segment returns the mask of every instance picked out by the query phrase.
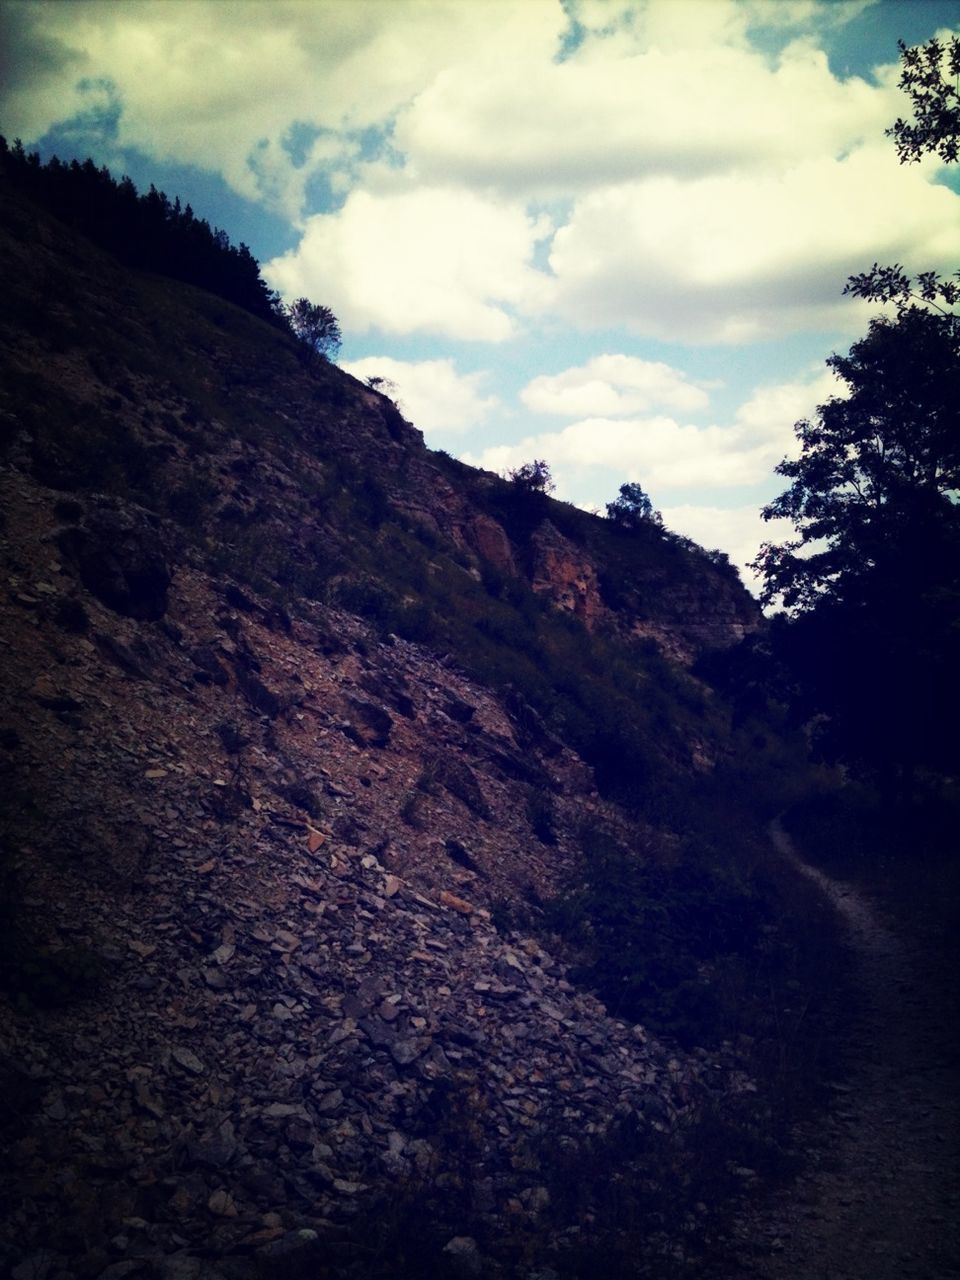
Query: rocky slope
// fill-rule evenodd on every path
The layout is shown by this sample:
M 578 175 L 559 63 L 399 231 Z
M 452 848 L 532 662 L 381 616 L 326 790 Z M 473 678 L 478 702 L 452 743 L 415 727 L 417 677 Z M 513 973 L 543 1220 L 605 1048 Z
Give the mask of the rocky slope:
M 512 894 L 550 894 L 568 865 L 574 819 L 619 825 L 579 758 L 545 734 L 522 703 L 511 708 L 414 644 L 376 641 L 350 616 L 316 606 L 294 621 L 268 603 L 182 567 L 164 592 L 162 618 L 129 618 L 90 594 L 72 560 L 77 504 L 12 473 L 3 477 L 4 561 L 12 574 L 0 610 L 4 779 L 16 817 L 15 867 L 36 959 L 4 1002 L 0 1036 L 10 1144 L 2 1191 L 13 1274 L 87 1275 L 194 1274 L 198 1258 L 270 1259 L 295 1252 L 320 1258 L 356 1219 L 382 1211 L 382 1196 L 425 1184 L 455 1201 L 469 1175 L 465 1233 L 509 1236 L 548 1211 L 550 1195 L 540 1147 L 598 1132 L 626 1114 L 656 1128 L 676 1120 L 713 1089 L 732 1088 L 729 1062 L 675 1054 L 571 986 L 561 965 L 532 938 L 496 931 L 490 909 Z M 557 845 L 541 844 L 527 815 L 532 781 L 555 796 Z M 93 526 L 118 513 L 114 505 L 87 499 L 80 518 Z M 136 576 L 114 535 L 118 580 Z
M 419 1274 L 531 1275 L 590 1234 L 597 1184 L 577 1182 L 575 1153 L 626 1122 L 641 1152 L 697 1114 L 706 1101 L 750 1088 L 729 1051 L 680 1054 L 576 988 L 543 939 L 505 926 L 506 907 L 537 910 L 574 872 L 584 824 L 643 847 L 649 832 L 600 793 L 592 767 L 494 664 L 534 634 L 584 649 L 590 638 L 648 637 L 676 658 L 739 638 L 757 619 L 742 587 L 688 546 L 614 534 L 601 521 L 545 499 L 521 505 L 506 483 L 429 453 L 392 404 L 327 365 L 304 369 L 288 340 L 214 298 L 164 280 L 127 273 L 61 226 L 4 192 L 4 251 L 14 283 L 0 313 L 4 342 L 0 637 L 0 741 L 7 943 L 0 1008 L 1 1123 L 8 1155 L 0 1173 L 1 1263 L 15 1279 L 415 1274 L 390 1251 L 423 1249 Z M 722 748 L 720 713 L 663 703 L 656 758 L 682 776 L 708 771 Z M 644 705 L 657 706 L 654 674 L 695 701 L 707 696 L 648 650 L 635 650 Z M 484 648 L 474 664 L 446 650 L 453 614 L 475 620 Z M 556 634 L 542 599 L 578 621 Z

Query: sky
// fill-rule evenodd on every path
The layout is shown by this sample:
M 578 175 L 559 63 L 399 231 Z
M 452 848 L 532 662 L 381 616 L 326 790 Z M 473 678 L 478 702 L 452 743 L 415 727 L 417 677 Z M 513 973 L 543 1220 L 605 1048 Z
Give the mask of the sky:
M 842 294 L 847 277 L 878 262 L 951 272 L 960 260 L 960 182 L 934 158 L 901 167 L 885 130 L 910 107 L 898 86 L 898 38 L 912 45 L 960 28 L 959 0 L 103 0 L 5 0 L 0 10 L 0 132 L 47 157 L 86 158 L 181 198 L 257 256 L 266 279 L 288 299 L 304 296 L 333 308 L 344 332 L 339 364 L 355 376 L 389 378 L 402 409 L 433 447 L 500 473 L 538 457 L 550 463 L 558 497 L 601 512 L 625 482 L 639 482 L 671 528 L 746 565 L 763 539 L 782 541 L 791 528 L 761 521 L 760 508 L 786 486 L 773 467 L 795 450 L 794 423 L 841 390 L 824 361 L 864 335 L 872 308 Z

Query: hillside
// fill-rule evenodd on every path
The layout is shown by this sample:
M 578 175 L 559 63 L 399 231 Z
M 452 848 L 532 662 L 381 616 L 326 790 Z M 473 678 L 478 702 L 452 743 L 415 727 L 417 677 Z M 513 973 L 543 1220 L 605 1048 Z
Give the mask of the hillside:
M 10 188 L 0 191 L 0 242 L 10 283 L 2 298 L 1 636 L 5 677 L 0 708 L 4 901 L 0 1051 L 6 1159 L 0 1191 L 8 1232 L 0 1257 L 16 1276 L 503 1275 L 644 1274 L 703 1249 L 766 1115 L 751 1077 L 770 1026 L 781 1048 L 791 1016 L 779 992 L 815 962 L 783 919 L 785 887 L 766 872 L 759 828 L 798 766 L 791 748 L 768 723 L 740 722 L 688 665 L 759 627 L 758 610 L 729 567 L 658 529 L 630 531 L 431 452 L 390 401 L 325 362 L 306 363 L 291 336 L 189 284 L 131 270 Z

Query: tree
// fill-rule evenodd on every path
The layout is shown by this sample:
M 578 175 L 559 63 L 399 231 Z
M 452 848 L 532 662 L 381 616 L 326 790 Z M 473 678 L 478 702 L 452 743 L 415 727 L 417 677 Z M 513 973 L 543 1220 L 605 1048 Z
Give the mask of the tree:
M 787 517 L 794 522 L 798 537 L 779 545 L 764 544 L 753 566 L 764 575 L 763 600 L 781 599 L 793 616 L 793 625 L 778 627 L 772 636 L 776 659 L 789 674 L 794 710 L 817 723 L 822 754 L 879 772 L 887 798 L 909 799 L 917 765 L 950 773 L 960 764 L 954 727 L 960 711 L 960 609 L 960 323 L 953 317 L 911 306 L 894 317 L 874 319 L 867 335 L 845 355 L 828 361 L 849 392 L 820 405 L 813 420 L 796 423 L 800 457 L 782 461 L 776 471 L 793 482 L 763 513 L 764 518 Z
M 901 58 L 900 87 L 910 96 L 914 120 L 897 119 L 885 135 L 893 137 L 901 163 L 917 163 L 924 155 L 935 154 L 946 164 L 955 163 L 960 155 L 960 38 L 954 37 L 944 42 L 932 39 L 924 46 L 907 47 L 902 40 L 898 42 Z M 960 302 L 960 273 L 947 280 L 935 271 L 922 272 L 914 279 L 898 264 L 883 266 L 875 263 L 870 271 L 850 277 L 843 292 L 877 301 L 892 302 L 901 310 L 918 301 L 946 310 Z
M 526 463 L 508 473 L 508 477 L 517 488 L 525 493 L 546 495 L 553 492 L 555 488 L 549 465 L 546 461 L 537 459 L 530 463 Z
M 813 421 L 802 420 L 795 425 L 801 456 L 782 461 L 775 470 L 793 484 L 762 512 L 764 520 L 785 517 L 793 521 L 799 537 L 780 545 L 764 544 L 753 565 L 765 578 L 762 598 L 766 603 L 780 596 L 788 609 L 813 607 L 827 596 L 842 600 L 861 591 L 866 578 L 880 576 L 892 583 L 898 574 L 915 583 L 929 552 L 957 522 L 956 490 L 960 489 L 960 320 L 911 306 L 894 318 L 873 319 L 867 337 L 855 344 L 847 356 L 834 355 L 826 362 L 847 386 L 848 395 L 835 397 L 819 407 Z
M 914 771 L 920 764 L 939 772 L 957 773 L 960 759 L 955 727 L 960 714 L 960 345 L 960 285 L 929 270 L 912 278 L 901 265 L 876 265 L 848 281 L 845 292 L 894 305 L 896 316 L 876 319 L 847 356 L 828 360 L 849 393 L 819 406 L 814 420 L 795 424 L 801 453 L 776 469 L 793 483 L 762 515 L 791 518 L 799 536 L 778 546 L 765 543 L 753 565 L 764 577 L 763 599 L 782 599 L 793 619 L 781 616 L 771 630 L 771 656 L 783 672 L 793 710 L 817 728 L 824 755 L 879 772 L 886 799 L 910 800 Z M 894 137 L 901 164 L 932 153 L 948 164 L 957 161 L 960 138 L 960 39 L 909 49 L 901 41 L 901 86 L 912 100 L 913 121 L 898 120 L 886 134 Z
M 303 296 L 287 306 L 285 312 L 294 336 L 301 342 L 309 358 L 332 359 L 339 350 L 342 339 L 339 324 L 333 312 L 327 306 L 312 303 Z
M 638 482 L 629 482 L 620 486 L 618 497 L 613 502 L 606 504 L 607 518 L 624 529 L 636 529 L 642 527 L 662 527 L 662 517 L 658 511 L 654 510 L 651 500 Z
M 901 163 L 919 161 L 924 154 L 935 153 L 946 163 L 956 163 L 960 146 L 960 37 L 955 36 L 946 41 L 932 39 L 922 46 L 907 47 L 903 41 L 898 41 L 901 58 L 900 87 L 911 97 L 914 119 L 911 123 L 899 118 L 886 133 L 894 138 Z

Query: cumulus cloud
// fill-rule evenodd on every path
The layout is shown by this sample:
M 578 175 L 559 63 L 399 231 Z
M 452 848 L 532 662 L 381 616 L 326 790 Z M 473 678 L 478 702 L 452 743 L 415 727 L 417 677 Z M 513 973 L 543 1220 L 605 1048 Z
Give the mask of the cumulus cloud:
M 722 549 L 741 573 L 745 584 L 755 593 L 759 592 L 761 580 L 749 567 L 763 542 L 779 543 L 789 538 L 792 532 L 791 522 L 782 519 L 763 521 L 758 505 L 730 508 L 684 504 L 665 507 L 661 513 L 668 528 L 689 537 L 707 549 Z
M 818 371 L 794 380 L 757 389 L 738 409 L 730 423 L 696 426 L 666 415 L 620 418 L 597 416 L 581 419 L 560 430 L 527 437 L 519 442 L 492 446 L 465 460 L 500 473 L 534 457 L 546 458 L 554 469 L 564 497 L 583 501 L 582 480 L 591 469 L 615 470 L 627 480 L 639 482 L 656 497 L 663 491 L 698 486 L 715 490 L 759 484 L 769 480 L 777 463 L 795 449 L 794 422 L 813 413 L 817 405 L 844 389 L 829 371 Z
M 585 34 L 587 47 L 594 41 L 616 36 L 626 47 L 675 47 L 691 50 L 718 43 L 745 45 L 749 34 L 762 30 L 793 30 L 800 33 L 814 24 L 819 27 L 842 25 L 880 0 L 831 0 L 826 4 L 819 0 L 696 0 L 569 0 L 572 15 Z
M 375 326 L 386 333 L 440 333 L 449 337 L 501 342 L 515 333 L 514 308 L 528 309 L 542 305 L 542 292 L 549 284 L 531 265 L 536 244 L 550 229 L 544 219 L 529 217 L 523 208 L 455 189 L 426 188 L 375 195 L 363 190 L 353 192 L 339 212 L 309 219 L 298 249 L 267 264 L 263 272 L 270 283 L 287 296 L 306 293 L 331 305 L 345 325 L 359 332 Z
M 647 6 L 643 40 L 625 49 L 615 36 L 605 35 L 562 62 L 551 60 L 540 47 L 534 55 L 508 52 L 482 76 L 465 76 L 460 66 L 444 68 L 397 117 L 395 141 L 419 181 L 445 179 L 500 187 L 516 194 L 574 193 L 661 173 L 688 178 L 730 170 L 756 172 L 793 165 L 818 155 L 836 156 L 881 134 L 899 107 L 899 94 L 893 85 L 876 86 L 856 77 L 840 80 L 831 73 L 825 54 L 806 41 L 792 41 L 774 62 L 740 38 L 746 25 L 746 7 L 710 1 L 696 6 L 695 20 L 682 3 Z
M 482 422 L 499 404 L 497 397 L 484 395 L 481 388 L 486 376 L 483 372 L 458 374 L 452 359 L 443 359 L 408 362 L 384 356 L 370 356 L 351 362 L 342 362 L 341 367 L 354 376 L 365 381 L 372 377 L 385 378 L 396 387 L 399 405 L 415 425 L 426 433 L 460 433 Z
M 599 467 L 619 470 L 626 479 L 639 481 L 654 495 L 664 489 L 692 486 L 725 487 L 754 483 L 767 477 L 781 454 L 772 440 L 747 440 L 736 428 L 716 426 L 700 427 L 679 422 L 668 415 L 639 418 L 617 419 L 594 417 L 580 420 L 557 432 L 540 434 L 508 446 L 494 446 L 479 456 L 479 465 L 502 471 L 534 456 L 546 458 L 559 474 L 567 466 L 578 469 Z
M 601 327 L 619 323 L 647 336 L 705 342 L 745 342 L 805 328 L 859 328 L 864 324 L 863 309 L 839 297 L 846 276 L 876 261 L 900 261 L 910 268 L 953 263 L 960 254 L 960 198 L 946 187 L 931 185 L 921 166 L 900 167 L 890 147 L 866 147 L 841 160 L 811 159 L 783 174 L 715 176 L 688 182 L 663 177 L 595 191 L 577 202 L 570 220 L 555 235 L 549 261 L 556 278 L 555 306 L 570 322 Z
M 567 21 L 555 0 L 526 0 L 498 5 L 498 20 L 491 23 L 488 7 L 451 0 L 366 0 L 330 0 L 318 5 L 289 0 L 233 0 L 230 4 L 198 0 L 158 3 L 75 0 L 66 5 L 42 0 L 9 0 L 3 7 L 3 43 L 8 49 L 0 108 L 6 130 L 29 143 L 76 114 L 81 77 L 109 80 L 121 106 L 114 139 L 119 147 L 135 147 L 158 160 L 184 162 L 219 171 L 240 194 L 270 203 L 295 217 L 304 193 L 304 167 L 284 159 L 281 143 L 293 123 L 335 130 L 347 151 L 358 132 L 384 124 L 447 64 L 495 60 L 497 46 L 536 48 L 548 59 Z M 263 183 L 256 153 L 265 147 L 270 154 L 269 179 Z
M 589 508 L 600 506 L 614 494 L 613 478 L 640 482 L 662 512 L 667 527 L 709 548 L 722 548 L 740 571 L 749 590 L 759 593 L 760 581 L 748 567 L 764 541 L 779 542 L 789 537 L 793 528 L 787 520 L 764 521 L 760 514 L 763 498 L 746 505 L 725 505 L 721 502 L 669 502 L 669 493 L 699 488 L 713 495 L 726 489 L 733 496 L 743 487 L 769 488 L 771 494 L 787 484 L 777 482 L 773 469 L 783 457 L 796 454 L 795 421 L 812 416 L 817 405 L 846 391 L 830 371 L 819 365 L 790 380 L 757 388 L 737 409 L 728 423 L 695 426 L 666 415 L 622 419 L 588 418 L 573 423 L 561 430 L 487 448 L 474 456 L 466 453 L 463 460 L 502 474 L 535 457 L 547 459 L 557 485 L 557 496 Z M 600 478 L 610 492 L 597 499 Z
M 662 362 L 650 361 L 621 354 L 602 354 L 583 365 L 552 375 L 540 375 L 529 382 L 520 393 L 523 402 L 531 411 L 570 417 L 593 415 L 613 416 L 661 408 L 687 412 L 702 408 L 709 402 L 705 389 L 689 382 L 683 373 Z
M 216 170 L 237 191 L 303 226 L 299 251 L 271 265 L 275 284 L 295 292 L 315 292 L 336 307 L 346 326 L 500 342 L 514 333 L 520 313 L 586 328 L 627 325 L 636 335 L 734 343 L 818 326 L 855 328 L 864 310 L 837 298 L 845 276 L 878 260 L 949 269 L 960 246 L 957 195 L 930 182 L 935 165 L 900 167 L 882 132 L 903 106 L 890 68 L 873 82 L 836 76 L 810 34 L 859 12 L 866 0 L 824 4 L 791 0 L 571 0 L 568 13 L 559 0 L 499 0 L 482 5 L 455 0 L 327 0 L 322 4 L 259 0 L 152 2 L 11 0 L 2 8 L 7 56 L 0 107 L 5 129 L 29 143 L 51 127 L 91 115 L 91 85 L 108 98 L 111 157 L 133 147 L 156 159 Z M 320 174 L 342 208 L 311 217 L 306 203 Z M 536 243 L 553 232 L 536 214 L 546 202 L 556 225 L 546 271 Z M 297 133 L 314 139 L 302 149 L 289 144 Z

